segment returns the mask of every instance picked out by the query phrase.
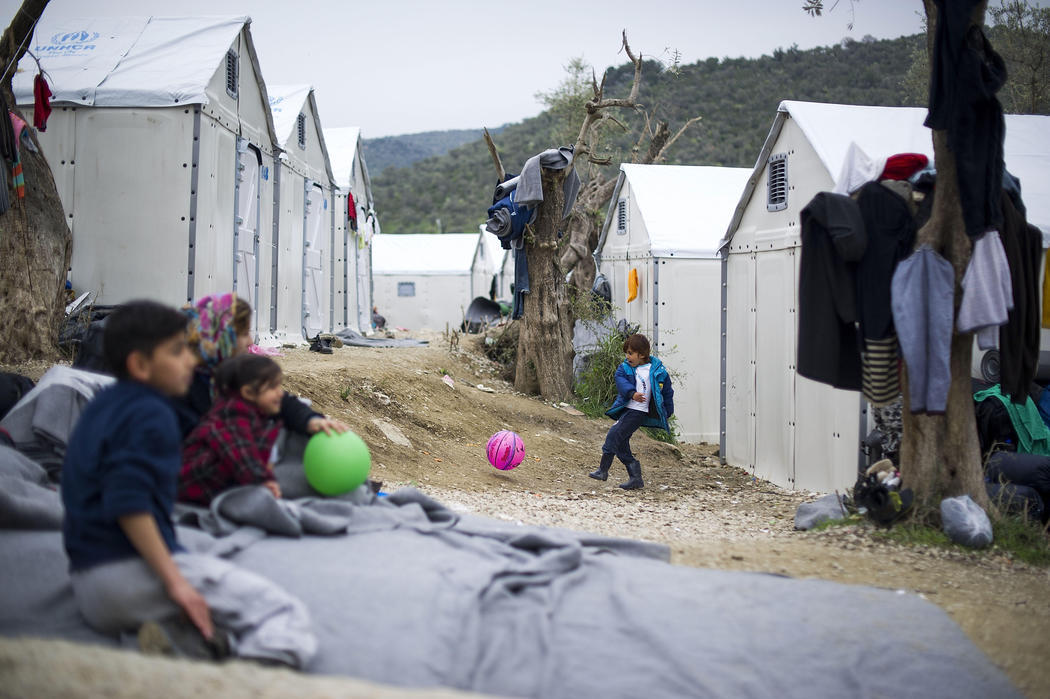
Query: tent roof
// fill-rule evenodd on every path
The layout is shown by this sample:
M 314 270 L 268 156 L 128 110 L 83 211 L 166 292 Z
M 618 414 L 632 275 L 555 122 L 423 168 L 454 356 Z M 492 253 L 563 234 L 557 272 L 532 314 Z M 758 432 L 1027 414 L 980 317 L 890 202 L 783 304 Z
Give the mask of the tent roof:
M 372 274 L 439 275 L 448 274 L 470 274 L 479 238 L 479 233 L 457 234 L 382 234 L 372 237 Z
M 855 142 L 870 158 L 879 159 L 903 152 L 922 153 L 933 159 L 931 132 L 923 125 L 927 112 L 925 108 L 859 106 L 793 101 L 781 101 L 771 130 L 727 232 L 726 239 L 732 238 L 744 209 L 757 185 L 771 148 L 779 135 L 782 122 L 789 115 L 797 124 L 813 147 L 833 182 L 839 177 L 850 143 Z M 1005 115 L 1006 133 L 1004 141 L 1004 158 L 1007 170 L 1020 179 L 1029 222 L 1040 228 L 1046 241 L 1050 235 L 1050 116 L 1032 115 Z
M 354 159 L 357 153 L 361 131 L 359 127 L 325 127 L 324 136 L 337 185 L 344 189 L 349 189 L 352 183 L 351 179 L 354 167 Z
M 206 89 L 236 37 L 251 21 L 249 17 L 85 17 L 50 21 L 46 13 L 37 26 L 30 47 L 48 75 L 54 101 L 99 106 L 140 107 L 167 107 L 180 104 L 208 103 Z M 18 104 L 32 104 L 33 98 L 32 82 L 37 70 L 33 58 L 27 55 L 21 60 L 20 71 L 14 76 L 13 87 Z M 253 63 L 257 63 L 249 31 L 249 52 Z
M 622 175 L 629 183 L 649 236 L 652 255 L 656 257 L 685 256 L 715 256 L 721 238 L 724 234 L 751 170 L 746 168 L 698 166 L 621 164 Z
M 282 146 L 287 144 L 296 126 L 298 115 L 303 112 L 310 94 L 313 88 L 309 85 L 267 85 L 270 107 L 273 117 L 275 132 L 279 142 Z
M 493 234 L 487 232 L 485 224 L 479 225 L 480 235 L 479 244 L 483 246 L 483 250 L 487 261 L 492 269 L 497 270 L 501 267 L 503 261 L 504 251 L 501 246 L 497 237 Z

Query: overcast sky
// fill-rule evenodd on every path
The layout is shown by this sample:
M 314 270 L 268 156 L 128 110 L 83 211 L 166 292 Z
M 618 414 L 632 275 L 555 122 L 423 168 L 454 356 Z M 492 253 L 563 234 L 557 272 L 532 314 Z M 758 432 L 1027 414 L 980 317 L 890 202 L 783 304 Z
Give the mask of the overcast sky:
M 117 15 L 251 15 L 251 29 L 265 80 L 273 84 L 306 83 L 313 85 L 324 126 L 361 126 L 365 138 L 442 129 L 492 127 L 534 116 L 544 108 L 534 95 L 557 86 L 571 57 L 581 56 L 599 71 L 627 60 L 620 52 L 620 31 L 625 28 L 633 50 L 668 61 L 677 49 L 684 64 L 712 57 L 758 56 L 794 44 L 804 49 L 868 35 L 886 39 L 920 31 L 921 0 L 854 0 L 841 0 L 832 13 L 812 19 L 801 10 L 802 0 L 539 0 L 508 2 L 468 0 L 316 0 L 312 3 L 262 0 L 51 0 L 44 18 Z M 22 0 L 0 0 L 0 16 L 6 24 Z

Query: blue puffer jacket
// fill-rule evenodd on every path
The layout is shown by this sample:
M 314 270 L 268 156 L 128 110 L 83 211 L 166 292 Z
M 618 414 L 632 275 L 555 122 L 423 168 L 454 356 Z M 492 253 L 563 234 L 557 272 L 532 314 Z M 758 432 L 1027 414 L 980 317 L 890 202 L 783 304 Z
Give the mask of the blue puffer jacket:
M 650 357 L 650 379 L 653 385 L 660 389 L 652 391 L 648 418 L 642 423 L 644 426 L 660 428 L 670 433 L 668 420 L 674 413 L 673 397 L 674 393 L 668 372 L 658 357 Z M 628 404 L 636 390 L 636 382 L 635 369 L 625 359 L 617 369 L 614 376 L 617 389 L 617 397 L 612 406 L 605 414 L 617 420 L 627 408 Z

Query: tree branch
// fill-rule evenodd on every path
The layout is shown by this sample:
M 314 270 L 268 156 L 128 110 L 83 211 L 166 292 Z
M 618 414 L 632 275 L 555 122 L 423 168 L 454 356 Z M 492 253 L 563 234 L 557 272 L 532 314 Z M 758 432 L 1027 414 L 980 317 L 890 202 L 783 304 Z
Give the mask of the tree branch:
M 24 0 L 18 11 L 0 39 L 0 71 L 10 63 L 13 67 L 5 77 L 3 83 L 9 87 L 18 62 L 24 54 L 29 44 L 28 37 L 47 5 L 49 0 Z
M 498 182 L 502 183 L 506 177 L 506 173 L 495 145 L 487 128 L 483 128 L 483 135 L 496 168 L 498 176 Z
M 702 116 L 696 116 L 687 121 L 674 135 L 661 146 L 651 162 L 656 163 L 660 162 L 663 158 L 665 153 L 688 128 L 689 126 L 702 120 Z

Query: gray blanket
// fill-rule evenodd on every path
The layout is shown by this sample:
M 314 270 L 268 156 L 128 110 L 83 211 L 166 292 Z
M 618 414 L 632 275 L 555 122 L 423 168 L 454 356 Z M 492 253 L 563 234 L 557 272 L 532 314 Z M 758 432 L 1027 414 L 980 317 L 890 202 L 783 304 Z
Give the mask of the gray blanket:
M 390 684 L 417 687 L 444 686 L 510 696 L 544 697 L 681 696 L 772 697 L 892 696 L 1017 697 L 1008 680 L 940 609 L 916 596 L 865 587 L 756 574 L 692 569 L 668 565 L 664 546 L 458 515 L 416 491 L 408 489 L 362 504 L 335 502 L 348 515 L 345 536 L 264 536 L 261 528 L 243 525 L 224 537 L 180 529 L 180 538 L 190 550 L 226 553 L 236 564 L 270 578 L 301 598 L 310 608 L 322 650 L 308 671 L 359 677 Z M 87 628 L 73 600 L 60 533 L 2 529 L 0 537 L 0 633 L 117 643 Z M 218 508 L 231 527 L 235 511 L 257 519 L 267 511 L 257 498 L 236 497 L 238 508 Z
M 349 328 L 345 328 L 335 333 L 345 345 L 367 347 L 411 347 L 426 346 L 430 343 L 425 340 L 421 340 L 406 338 L 401 339 L 389 338 L 368 338 Z
M 35 387 L 20 400 L 0 422 L 0 426 L 9 431 L 17 449 L 45 467 L 53 479 L 58 479 L 69 436 L 84 406 L 98 390 L 115 382 L 112 377 L 60 365 L 56 365 L 46 372 Z

